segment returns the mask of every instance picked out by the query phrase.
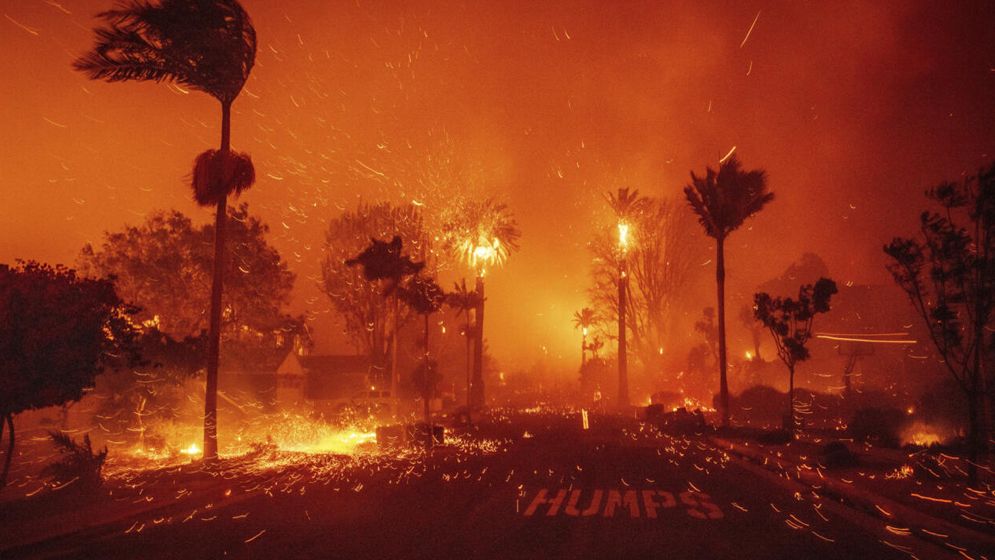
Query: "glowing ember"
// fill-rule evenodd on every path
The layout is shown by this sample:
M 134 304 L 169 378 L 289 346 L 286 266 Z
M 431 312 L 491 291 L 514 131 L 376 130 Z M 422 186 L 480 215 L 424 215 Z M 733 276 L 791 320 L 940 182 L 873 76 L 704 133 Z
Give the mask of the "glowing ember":
M 320 437 L 317 441 L 312 442 L 285 444 L 278 444 L 278 448 L 283 451 L 288 451 L 310 453 L 352 454 L 358 451 L 362 444 L 376 443 L 376 432 L 363 432 L 351 430 L 331 432 Z
M 201 449 L 196 443 L 192 443 L 188 446 L 180 450 L 180 453 L 184 455 L 193 456 L 199 455 L 201 453 Z
M 905 464 L 891 473 L 885 475 L 885 479 L 908 479 L 914 475 L 914 469 L 909 465 Z

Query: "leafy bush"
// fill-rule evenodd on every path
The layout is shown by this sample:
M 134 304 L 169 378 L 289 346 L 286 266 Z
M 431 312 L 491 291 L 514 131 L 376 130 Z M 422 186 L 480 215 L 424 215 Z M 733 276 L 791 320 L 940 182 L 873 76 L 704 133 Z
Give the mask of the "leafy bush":
M 73 438 L 61 432 L 50 431 L 49 434 L 59 453 L 60 457 L 56 462 L 45 467 L 43 474 L 50 477 L 58 484 L 64 484 L 76 481 L 78 488 L 89 489 L 98 488 L 102 483 L 101 472 L 108 453 L 106 446 L 102 451 L 94 453 L 89 435 L 84 435 L 82 443 L 77 443 Z
M 832 441 L 821 448 L 821 461 L 823 465 L 829 468 L 834 468 L 855 466 L 858 462 L 858 458 L 849 448 L 844 442 L 836 441 Z
M 884 447 L 898 448 L 900 444 L 900 435 L 908 420 L 904 411 L 895 408 L 870 407 L 858 409 L 849 423 L 848 431 L 851 436 L 858 440 L 871 442 Z

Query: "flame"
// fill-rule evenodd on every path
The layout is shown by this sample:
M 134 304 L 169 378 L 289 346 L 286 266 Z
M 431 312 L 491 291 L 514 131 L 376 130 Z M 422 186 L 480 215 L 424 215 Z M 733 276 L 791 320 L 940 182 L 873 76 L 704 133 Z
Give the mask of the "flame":
M 921 422 L 915 422 L 903 433 L 902 440 L 904 444 L 913 444 L 919 446 L 926 447 L 943 442 L 945 438 L 940 429 L 933 427 Z
M 236 432 L 221 433 L 219 455 L 223 458 L 240 457 L 263 448 L 277 452 L 320 455 L 324 454 L 355 455 L 371 452 L 376 439 L 375 419 L 369 418 L 347 426 L 339 426 L 298 414 L 282 413 L 261 416 L 243 426 L 239 426 Z M 199 424 L 167 422 L 146 426 L 147 432 L 156 434 L 157 444 L 151 445 L 143 441 L 115 457 L 115 470 L 159 468 L 183 463 L 202 457 L 203 449 L 195 440 L 201 433 L 203 427 Z
M 683 403 L 681 406 L 675 406 L 672 411 L 676 411 L 682 408 L 690 412 L 694 412 L 695 410 L 699 410 L 702 412 L 715 412 L 716 409 L 707 406 L 697 399 L 692 397 L 684 396 Z
M 180 450 L 179 452 L 184 455 L 192 456 L 196 456 L 201 454 L 202 450 L 196 443 L 191 443 L 187 447 Z
M 629 245 L 629 241 L 630 225 L 626 222 L 623 221 L 618 223 L 618 227 L 619 245 L 623 253 L 627 252 Z
M 900 468 L 897 469 L 892 472 L 885 475 L 885 479 L 906 479 L 911 478 L 914 474 L 914 468 L 907 464 L 903 464 Z
M 499 239 L 481 235 L 475 239 L 471 238 L 464 239 L 460 244 L 460 252 L 466 264 L 477 270 L 481 277 L 485 276 L 488 267 L 502 264 L 506 260 L 508 253 L 501 243 Z

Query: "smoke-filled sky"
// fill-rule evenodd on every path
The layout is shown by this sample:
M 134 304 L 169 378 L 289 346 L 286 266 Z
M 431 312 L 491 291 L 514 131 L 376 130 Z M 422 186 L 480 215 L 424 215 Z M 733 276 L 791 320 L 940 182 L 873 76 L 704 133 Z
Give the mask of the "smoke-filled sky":
M 838 282 L 888 283 L 881 246 L 892 236 L 911 232 L 927 186 L 973 171 L 990 160 L 995 146 L 995 2 L 613 2 L 593 1 L 451 2 L 243 0 L 260 38 L 257 62 L 246 89 L 234 105 L 232 146 L 253 156 L 259 181 L 243 198 L 271 227 L 272 240 L 298 275 L 294 309 L 329 316 L 330 304 L 316 287 L 326 221 L 362 200 L 418 201 L 431 213 L 453 188 L 494 195 L 508 202 L 523 229 L 522 249 L 488 279 L 488 339 L 503 365 L 528 364 L 542 356 L 577 361 L 579 343 L 569 318 L 585 304 L 591 258 L 585 246 L 597 227 L 610 221 L 601 193 L 624 184 L 653 196 L 679 196 L 690 171 L 713 166 L 734 147 L 745 166 L 766 168 L 776 201 L 733 237 L 726 250 L 733 295 L 748 292 L 809 250 L 822 256 Z M 163 84 L 92 82 L 70 68 L 71 60 L 92 46 L 94 14 L 113 5 L 111 0 L 1 0 L 0 34 L 0 263 L 25 258 L 72 264 L 81 246 L 159 209 L 176 208 L 206 221 L 210 213 L 193 204 L 186 178 L 196 154 L 219 143 L 220 110 L 212 97 Z M 334 327 L 319 319 L 318 336 L 331 336 Z

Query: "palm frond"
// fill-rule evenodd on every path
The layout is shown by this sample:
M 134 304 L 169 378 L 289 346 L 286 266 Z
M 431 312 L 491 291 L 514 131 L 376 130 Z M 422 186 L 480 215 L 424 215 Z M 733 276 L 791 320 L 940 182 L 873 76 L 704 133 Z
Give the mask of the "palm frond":
M 774 194 L 768 191 L 766 174 L 762 169 L 748 171 L 744 171 L 737 157 L 734 155 L 720 165 L 718 172 L 708 167 L 703 178 L 691 172 L 691 183 L 684 188 L 685 196 L 708 236 L 718 239 L 722 239 L 740 226 L 748 218 L 762 210 L 766 205 L 774 199 Z
M 74 61 L 73 67 L 91 78 L 109 81 L 174 81 L 184 86 L 208 93 L 223 102 L 231 102 L 241 90 L 254 64 L 256 49 L 256 35 L 248 15 L 236 0 L 164 0 L 154 3 L 132 0 L 97 15 L 106 25 L 95 30 L 96 42 L 93 50 Z
M 251 158 L 248 154 L 230 151 L 227 158 L 223 157 L 218 150 L 211 149 L 202 153 L 196 158 L 191 178 L 191 183 L 195 201 L 202 206 L 214 205 L 224 197 L 233 194 L 237 196 L 252 186 L 255 181 L 255 173 Z
M 574 327 L 580 329 L 585 328 L 589 328 L 595 325 L 599 320 L 595 311 L 591 308 L 586 307 L 574 313 Z
M 519 241 L 521 233 L 516 220 L 507 205 L 491 198 L 480 200 L 459 201 L 447 210 L 447 216 L 443 221 L 443 231 L 444 245 L 451 254 L 471 267 L 478 268 L 492 264 L 501 264 L 507 260 L 511 253 L 519 249 Z
M 639 195 L 638 189 L 631 190 L 626 187 L 618 189 L 617 194 L 609 192 L 604 196 L 615 215 L 619 220 L 629 220 L 633 219 L 646 210 L 649 200 L 645 197 Z

